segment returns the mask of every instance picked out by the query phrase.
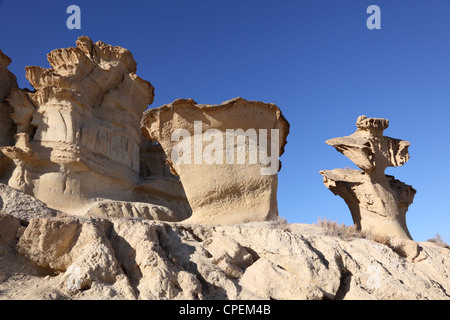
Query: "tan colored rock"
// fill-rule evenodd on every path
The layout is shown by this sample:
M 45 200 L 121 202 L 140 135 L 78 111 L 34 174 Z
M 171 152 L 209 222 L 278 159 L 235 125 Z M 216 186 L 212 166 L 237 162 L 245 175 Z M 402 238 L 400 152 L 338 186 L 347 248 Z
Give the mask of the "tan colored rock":
M 15 125 L 11 118 L 11 114 L 13 111 L 6 99 L 12 90 L 17 87 L 17 83 L 16 78 L 7 68 L 11 61 L 12 60 L 0 50 L 0 147 L 10 145 L 14 143 Z M 7 158 L 6 159 L 0 149 L 0 179 L 9 171 L 11 162 Z
M 0 217 L 0 299 L 245 299 L 347 299 L 376 299 L 387 300 L 410 299 L 449 299 L 450 250 L 431 243 L 418 243 L 423 259 L 405 259 L 399 246 L 408 251 L 406 240 L 385 245 L 367 239 L 353 238 L 343 239 L 329 235 L 319 226 L 296 224 L 281 225 L 270 222 L 251 223 L 232 226 L 213 226 L 123 218 L 109 220 L 78 217 L 54 218 L 34 218 L 26 225 L 10 215 Z
M 123 290 L 123 283 L 128 284 L 128 281 L 117 261 L 112 248 L 104 233 L 105 229 L 101 224 L 86 220 L 82 221 L 70 218 L 58 219 L 32 219 L 17 245 L 17 251 L 39 267 L 62 274 L 63 293 L 74 291 L 90 289 L 94 282 L 117 286 L 116 291 L 128 298 L 134 298 L 134 293 L 129 286 Z
M 15 201 L 17 210 L 32 208 L 46 211 L 45 206 L 38 207 L 39 201 L 17 191 L 9 197 L 4 190 L 1 203 L 6 203 L 0 217 L 0 299 L 240 299 L 379 299 L 383 300 L 414 299 L 449 299 L 450 250 L 430 242 L 418 243 L 405 239 L 395 238 L 383 244 L 367 239 L 349 237 L 345 239 L 333 236 L 319 226 L 276 222 L 263 222 L 226 226 L 215 226 L 146 220 L 137 218 L 117 218 L 105 219 L 68 216 L 60 218 L 45 214 L 11 211 Z
M 310 283 L 304 282 L 296 275 L 289 272 L 270 261 L 264 258 L 261 258 L 250 267 L 246 271 L 240 281 L 240 285 L 254 294 L 260 299 L 291 300 L 319 300 L 323 298 L 323 293 L 315 286 Z
M 358 230 L 368 231 L 383 236 L 412 239 L 406 224 L 406 213 L 413 200 L 416 190 L 391 176 L 385 175 L 384 171 L 388 167 L 401 166 L 409 160 L 408 150 L 409 142 L 384 136 L 383 131 L 388 127 L 389 123 L 387 119 L 368 118 L 364 116 L 360 116 L 357 121 L 357 131 L 350 136 L 328 140 L 326 143 L 334 147 L 355 163 L 361 170 L 344 169 L 324 170 L 320 172 L 323 176 L 324 184 L 336 195 L 341 196 L 349 207 L 354 222 Z
M 122 266 L 129 279 L 132 286 L 141 299 L 200 299 L 202 286 L 197 276 L 184 263 L 188 260 L 187 256 L 196 250 L 181 243 L 180 239 L 168 236 L 165 225 L 157 223 L 156 225 L 144 223 L 137 221 L 115 220 L 111 237 L 111 243 Z M 178 256 L 183 256 L 184 261 Z
M 141 127 L 144 136 L 159 143 L 167 156 L 173 173 L 178 174 L 193 212 L 188 222 L 214 224 L 232 224 L 253 221 L 261 221 L 273 219 L 278 216 L 277 203 L 277 173 L 279 169 L 279 157 L 283 154 L 289 129 L 289 124 L 282 115 L 280 110 L 276 105 L 236 98 L 218 105 L 198 105 L 192 100 L 179 99 L 170 104 L 146 111 L 143 118 Z M 270 158 L 263 161 L 263 155 Z M 262 148 L 265 142 L 267 149 Z
M 5 214 L 0 210 L 0 246 L 5 246 L 16 247 L 17 242 L 21 235 L 20 232 L 22 228 L 20 220 L 10 215 Z
M 36 92 L 30 92 L 13 88 L 7 100 L 14 110 L 11 117 L 17 127 L 16 142 L 4 143 L 1 151 L 14 162 L 15 168 L 8 181 L 9 185 L 43 201 L 52 208 L 73 214 L 84 215 L 100 200 L 100 207 L 108 200 L 130 202 L 150 202 L 149 206 L 139 205 L 145 212 L 138 212 L 138 216 L 149 217 L 148 211 L 153 205 L 168 206 L 169 216 L 177 220 L 186 219 L 191 213 L 179 180 L 172 176 L 157 176 L 164 167 L 154 171 L 153 167 L 167 166 L 156 156 L 148 160 L 140 155 L 148 151 L 142 148 L 142 138 L 139 127 L 143 111 L 153 102 L 154 90 L 152 85 L 136 75 L 136 64 L 131 53 L 126 49 L 109 45 L 99 41 L 95 43 L 87 37 L 80 37 L 75 48 L 55 49 L 47 55 L 51 68 L 47 69 L 34 66 L 26 67 L 26 76 Z M 108 216 L 115 215 L 111 211 Z
M 64 216 L 64 214 L 55 210 L 48 208 L 46 204 L 39 200 L 31 196 L 25 194 L 7 185 L 0 183 L 0 211 L 8 215 L 10 215 L 18 219 L 25 221 L 29 221 L 33 218 L 41 218 L 58 217 Z
M 139 176 L 145 179 L 148 178 L 156 177 L 154 176 L 169 178 L 173 178 L 177 179 L 177 177 L 172 174 L 170 170 L 170 166 L 167 165 L 167 157 L 164 152 L 164 151 L 160 145 L 147 139 L 143 139 L 140 146 L 140 171 Z
M 243 274 L 243 270 L 254 263 L 253 256 L 243 247 L 236 241 L 229 237 L 220 235 L 207 239 L 203 242 L 204 247 L 212 256 L 212 262 L 216 265 L 231 278 L 240 278 Z
M 10 158 L 15 161 L 16 169 L 9 183 L 13 187 L 37 197 L 52 207 L 69 212 L 75 212 L 82 208 L 93 198 L 99 197 L 114 198 L 118 192 L 126 193 L 130 184 L 137 184 L 137 174 L 139 170 L 139 155 L 140 135 L 138 127 L 142 113 L 153 100 L 153 86 L 135 75 L 136 65 L 130 52 L 123 48 L 110 46 L 101 42 L 93 43 L 88 37 L 80 37 L 75 48 L 57 49 L 48 54 L 48 60 L 52 68 L 26 67 L 26 77 L 37 91 L 20 94 L 15 92 L 10 99 L 19 128 L 27 133 L 30 126 L 34 128 L 34 137 L 25 137 L 29 150 L 22 149 L 17 145 L 13 148 L 3 148 L 3 152 Z M 35 108 L 31 107 L 29 101 Z
M 153 220 L 172 221 L 174 222 L 179 220 L 179 217 L 171 210 L 166 207 L 147 203 L 107 200 L 99 201 L 94 204 L 87 210 L 86 215 L 94 217 L 125 218 L 141 218 Z
M 138 202 L 143 202 L 166 207 L 171 211 L 171 215 L 177 220 L 169 219 L 165 221 L 180 221 L 190 217 L 192 210 L 186 198 L 185 192 L 178 176 L 174 176 L 170 171 L 170 167 L 167 163 L 167 158 L 161 146 L 147 139 L 143 138 L 140 147 L 140 161 L 139 184 L 134 186 L 133 195 L 133 201 Z

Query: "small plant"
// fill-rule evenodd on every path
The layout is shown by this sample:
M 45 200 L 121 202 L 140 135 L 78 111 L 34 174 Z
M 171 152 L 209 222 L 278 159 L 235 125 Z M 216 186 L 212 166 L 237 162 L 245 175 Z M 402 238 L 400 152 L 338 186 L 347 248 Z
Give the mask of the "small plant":
M 269 225 L 271 228 L 284 230 L 285 231 L 289 231 L 289 225 L 286 219 L 282 217 L 277 217 L 276 219 L 272 220 L 269 221 Z
M 390 247 L 392 248 L 393 246 L 391 243 L 391 238 L 388 236 L 376 234 L 374 234 L 370 232 L 359 232 L 361 233 L 361 237 Z
M 330 236 L 335 236 L 345 240 L 353 238 L 359 238 L 371 240 L 378 243 L 390 246 L 390 238 L 386 236 L 382 236 L 366 231 L 361 231 L 357 229 L 355 225 L 349 226 L 342 223 L 340 225 L 335 221 L 328 220 L 327 218 L 319 218 L 316 224 L 321 227 L 325 229 L 326 234 Z
M 450 247 L 442 238 L 439 234 L 436 234 L 435 237 L 432 238 L 427 240 L 427 241 L 435 244 L 441 247 L 450 249 Z
M 343 223 L 339 225 L 336 221 L 332 221 L 327 219 L 328 218 L 319 218 L 316 224 L 324 229 L 325 229 L 327 235 L 331 236 L 335 236 L 341 238 L 341 239 L 358 238 L 362 238 L 362 234 L 358 231 L 354 225 L 352 226 L 347 226 Z

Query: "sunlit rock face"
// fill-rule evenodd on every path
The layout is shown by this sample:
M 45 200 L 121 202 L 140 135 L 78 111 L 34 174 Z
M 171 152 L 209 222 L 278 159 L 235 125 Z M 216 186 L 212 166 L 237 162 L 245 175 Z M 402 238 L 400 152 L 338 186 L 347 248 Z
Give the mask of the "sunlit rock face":
M 415 196 L 416 190 L 391 176 L 385 175 L 384 171 L 388 167 L 394 167 L 401 166 L 407 162 L 409 158 L 408 148 L 410 144 L 409 142 L 384 136 L 383 132 L 389 125 L 388 119 L 370 118 L 360 115 L 356 124 L 357 128 L 356 132 L 349 136 L 331 139 L 326 142 L 354 162 L 362 170 L 343 169 L 325 170 L 321 171 L 326 187 L 336 195 L 342 197 L 349 207 L 352 214 L 353 220 L 358 229 L 365 230 L 384 236 L 412 239 L 406 224 L 406 213 Z
M 160 143 L 167 156 L 173 172 L 179 175 L 193 213 L 187 222 L 194 223 L 228 225 L 232 224 L 276 219 L 278 215 L 277 200 L 278 172 L 280 168 L 279 157 L 283 154 L 289 131 L 289 124 L 276 105 L 257 101 L 248 101 L 242 98 L 236 98 L 217 105 L 197 104 L 193 99 L 179 99 L 170 104 L 146 111 L 142 120 L 142 131 L 145 137 Z
M 142 136 L 140 130 L 140 121 L 143 113 L 154 100 L 154 87 L 136 75 L 136 63 L 130 51 L 121 47 L 115 47 L 99 41 L 95 43 L 87 37 L 79 37 L 75 47 L 54 50 L 47 55 L 51 68 L 31 66 L 26 68 L 26 77 L 34 88 L 34 93 L 14 88 L 8 99 L 13 109 L 12 118 L 17 126 L 16 143 L 2 149 L 3 153 L 14 162 L 16 167 L 9 181 L 9 185 L 28 194 L 33 195 L 53 208 L 75 214 L 83 214 L 94 204 L 105 199 L 120 201 L 143 201 L 152 198 L 145 194 L 145 185 L 158 189 L 162 183 L 146 180 L 140 175 L 141 167 Z M 168 182 L 178 187 L 177 201 L 186 203 L 180 183 L 176 180 Z M 126 209 L 125 215 L 140 215 L 143 210 L 135 210 L 125 203 L 118 206 Z M 174 212 L 169 212 L 167 220 L 179 220 Z M 153 196 L 154 204 L 165 198 L 160 196 Z

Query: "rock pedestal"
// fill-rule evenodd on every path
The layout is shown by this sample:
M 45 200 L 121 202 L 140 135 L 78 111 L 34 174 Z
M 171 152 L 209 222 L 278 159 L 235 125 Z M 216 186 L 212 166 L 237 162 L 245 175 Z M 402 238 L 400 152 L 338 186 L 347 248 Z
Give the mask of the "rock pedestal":
M 342 169 L 328 170 L 321 171 L 326 187 L 336 195 L 342 197 L 350 209 L 354 223 L 359 230 L 366 230 L 384 236 L 412 239 L 407 227 L 405 217 L 409 206 L 413 201 L 416 191 L 410 186 L 384 173 L 387 167 L 401 166 L 407 162 L 409 158 L 408 150 L 409 142 L 384 136 L 383 131 L 388 127 L 389 123 L 387 119 L 371 118 L 360 116 L 357 121 L 357 130 L 354 134 L 344 137 L 331 139 L 325 142 L 334 147 L 355 163 L 361 170 Z
M 167 156 L 173 172 L 179 175 L 193 213 L 187 222 L 211 224 L 230 224 L 268 220 L 278 217 L 277 202 L 277 173 L 279 169 L 279 157 L 283 153 L 289 128 L 289 124 L 282 115 L 280 109 L 275 105 L 236 98 L 218 105 L 198 105 L 192 100 L 177 100 L 170 104 L 146 111 L 142 123 L 142 134 L 152 140 L 159 142 Z M 263 157 L 270 157 L 269 161 Z

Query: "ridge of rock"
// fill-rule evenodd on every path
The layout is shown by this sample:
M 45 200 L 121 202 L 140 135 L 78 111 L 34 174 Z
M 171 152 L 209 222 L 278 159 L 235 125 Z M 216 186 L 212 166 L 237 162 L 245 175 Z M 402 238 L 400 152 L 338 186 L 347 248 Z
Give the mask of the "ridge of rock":
M 4 212 L 0 214 L 0 299 L 252 299 L 390 299 L 450 299 L 450 250 L 428 242 L 420 244 L 421 258 L 412 260 L 390 247 L 370 240 L 355 238 L 345 240 L 329 235 L 320 226 L 277 222 L 262 222 L 225 226 L 216 226 L 146 220 L 138 218 L 115 218 L 109 219 L 78 216 L 37 216 L 25 210 L 20 219 L 15 215 Z M 30 205 L 31 197 L 15 193 L 19 210 Z M 1 204 L 13 202 L 8 194 L 0 193 Z M 0 210 L 5 211 L 5 206 L 1 205 Z

